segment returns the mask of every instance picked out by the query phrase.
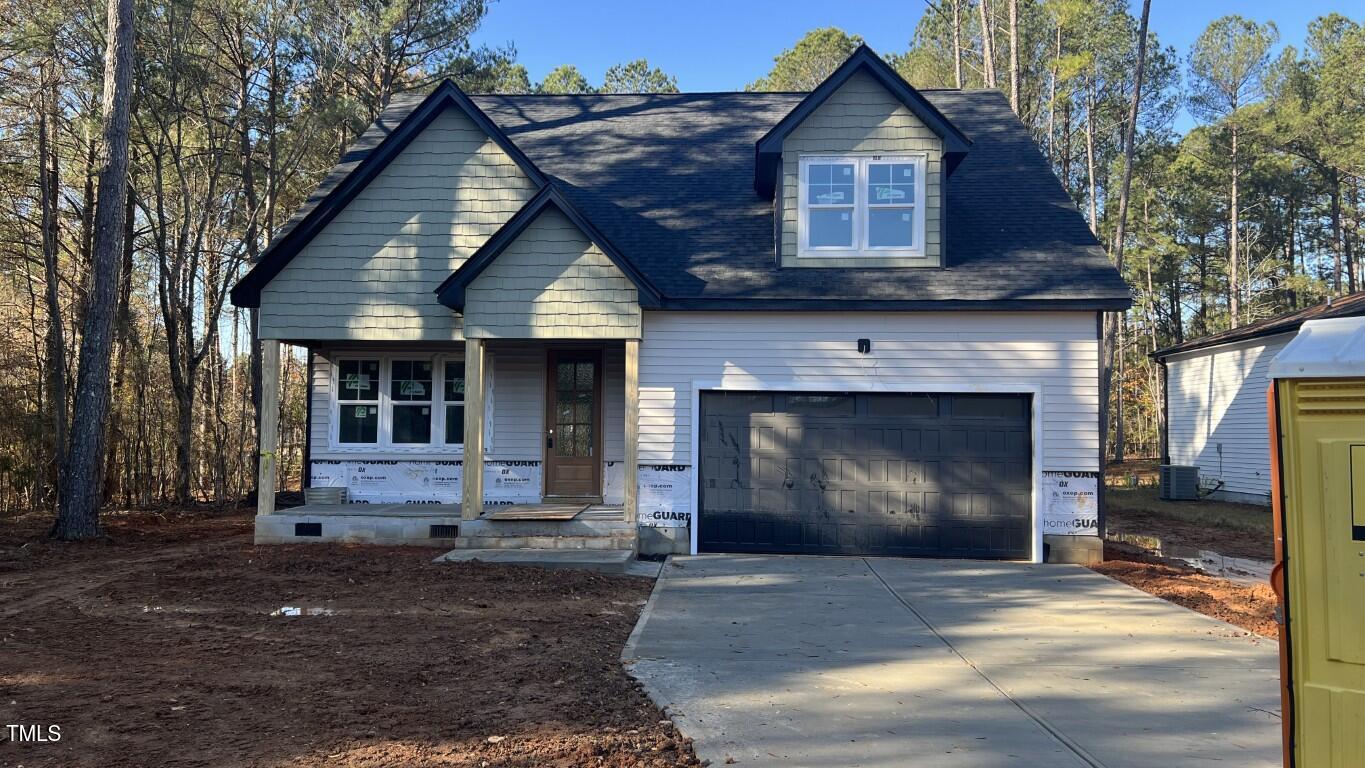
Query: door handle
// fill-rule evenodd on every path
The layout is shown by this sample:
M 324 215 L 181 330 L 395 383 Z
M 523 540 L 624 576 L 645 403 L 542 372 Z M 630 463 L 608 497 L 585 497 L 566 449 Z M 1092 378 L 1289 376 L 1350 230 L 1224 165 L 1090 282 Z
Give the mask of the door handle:
M 553 435 L 554 431 L 552 428 L 547 431 L 546 444 L 546 448 L 554 448 L 554 439 Z

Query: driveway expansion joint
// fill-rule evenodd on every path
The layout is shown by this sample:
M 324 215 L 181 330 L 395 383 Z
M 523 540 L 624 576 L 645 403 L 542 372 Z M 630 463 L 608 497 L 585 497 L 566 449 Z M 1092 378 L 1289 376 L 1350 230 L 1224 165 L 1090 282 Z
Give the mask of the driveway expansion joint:
M 1013 696 L 993 679 L 970 658 L 947 638 L 934 624 L 888 583 L 867 558 L 863 558 L 863 563 L 894 599 L 919 621 L 941 642 L 978 675 L 981 679 L 1046 732 L 1062 746 L 1093 768 L 1106 768 L 1105 764 L 1069 738 L 1050 722 Z

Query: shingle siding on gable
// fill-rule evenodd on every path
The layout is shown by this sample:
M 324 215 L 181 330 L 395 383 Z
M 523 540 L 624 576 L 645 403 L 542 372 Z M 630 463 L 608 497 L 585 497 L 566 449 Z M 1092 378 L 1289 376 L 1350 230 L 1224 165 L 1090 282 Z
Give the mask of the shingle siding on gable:
M 547 209 L 465 289 L 465 334 L 471 338 L 623 339 L 640 337 L 641 314 L 635 286 L 571 221 L 557 210 Z
M 432 291 L 532 196 L 536 189 L 518 166 L 464 114 L 452 108 L 440 115 L 361 192 L 262 291 L 260 325 L 262 338 L 313 340 L 461 340 L 460 316 L 438 303 Z
M 931 266 L 940 264 L 942 141 L 890 93 L 864 72 L 853 77 L 792 132 L 783 143 L 782 216 L 781 262 L 783 266 Z M 925 258 L 893 258 L 825 259 L 797 257 L 797 237 L 799 161 L 800 154 L 837 153 L 842 152 L 922 152 L 927 154 L 925 209 Z

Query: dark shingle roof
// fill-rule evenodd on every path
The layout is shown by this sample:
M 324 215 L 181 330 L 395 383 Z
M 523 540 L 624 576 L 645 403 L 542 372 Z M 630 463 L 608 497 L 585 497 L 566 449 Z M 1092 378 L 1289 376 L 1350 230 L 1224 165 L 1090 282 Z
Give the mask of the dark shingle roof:
M 974 143 L 946 184 L 945 268 L 779 268 L 774 251 L 773 203 L 754 192 L 755 143 L 805 97 L 804 93 L 726 93 L 627 95 L 478 95 L 470 97 L 565 195 L 663 294 L 665 307 L 694 308 L 924 309 L 969 308 L 1117 309 L 1130 305 L 1130 291 L 1108 260 L 1027 131 L 997 91 L 927 90 L 920 92 Z M 349 150 L 303 207 L 275 236 L 278 243 L 333 191 L 425 99 L 425 93 L 400 96 Z
M 1163 360 L 1175 354 L 1226 344 L 1297 331 L 1307 321 L 1320 319 L 1365 316 L 1365 292 L 1358 292 L 1309 307 L 1262 320 L 1230 330 L 1191 340 L 1153 352 L 1150 357 Z

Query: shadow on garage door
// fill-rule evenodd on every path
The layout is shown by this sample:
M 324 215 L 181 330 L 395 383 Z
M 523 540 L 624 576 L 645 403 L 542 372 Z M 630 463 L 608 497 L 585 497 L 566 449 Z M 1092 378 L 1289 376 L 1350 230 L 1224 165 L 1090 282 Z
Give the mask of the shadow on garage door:
M 877 393 L 724 391 L 701 393 L 699 549 L 704 552 L 790 553 L 1023 559 L 1029 556 L 1032 535 L 1030 395 L 1006 394 Z

